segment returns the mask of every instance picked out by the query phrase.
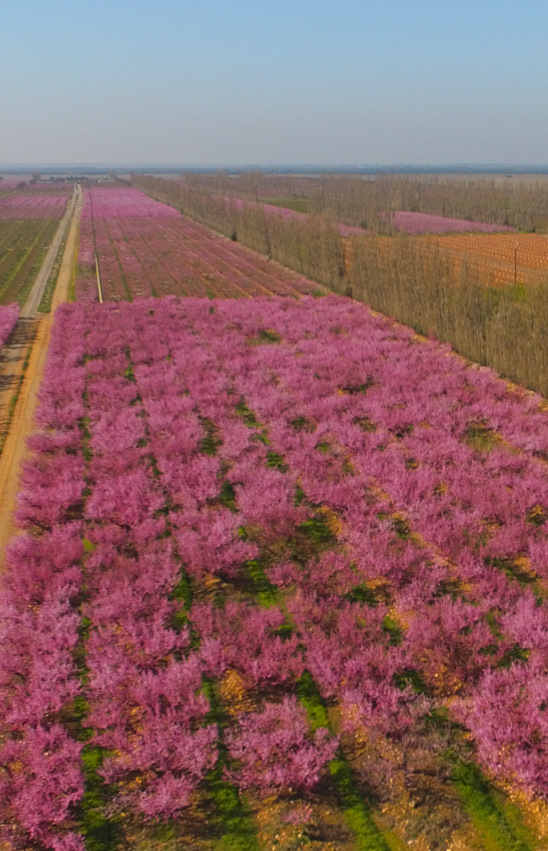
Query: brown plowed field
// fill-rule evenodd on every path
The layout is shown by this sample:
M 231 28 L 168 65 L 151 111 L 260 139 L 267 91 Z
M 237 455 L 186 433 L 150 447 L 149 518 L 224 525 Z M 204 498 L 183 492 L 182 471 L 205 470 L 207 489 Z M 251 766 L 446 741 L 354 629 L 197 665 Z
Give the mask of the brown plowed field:
M 548 278 L 548 235 L 511 233 L 505 234 L 477 234 L 427 235 L 407 237 L 421 243 L 442 249 L 454 258 L 456 266 L 463 260 L 476 268 L 485 283 L 498 285 L 513 284 L 516 279 L 518 283 L 535 283 Z M 345 239 L 345 266 L 348 273 L 352 265 L 353 243 L 356 237 Z M 391 246 L 391 238 L 379 237 L 376 242 L 381 251 Z
M 515 263 L 517 258 L 517 280 L 524 283 L 537 281 L 548 276 L 548 235 L 530 234 L 508 233 L 510 234 L 463 234 L 417 237 L 418 239 L 428 241 L 476 265 L 480 271 L 488 276 L 493 274 L 495 284 L 514 283 Z

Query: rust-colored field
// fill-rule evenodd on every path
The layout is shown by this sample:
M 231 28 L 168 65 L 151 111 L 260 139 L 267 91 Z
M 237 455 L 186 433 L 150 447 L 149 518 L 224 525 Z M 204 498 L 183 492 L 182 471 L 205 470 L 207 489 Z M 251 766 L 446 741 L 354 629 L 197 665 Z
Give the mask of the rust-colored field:
M 501 286 L 515 283 L 534 283 L 548 278 L 548 235 L 520 233 L 498 234 L 469 233 L 471 234 L 438 235 L 421 235 L 408 238 L 420 243 L 432 245 L 445 251 L 455 259 L 456 266 L 464 260 L 479 272 L 481 281 Z M 348 274 L 352 265 L 354 238 L 345 239 L 345 267 Z M 380 251 L 388 249 L 391 244 L 391 238 L 379 237 L 375 240 Z
M 474 264 L 487 276 L 493 275 L 495 284 L 513 283 L 516 275 L 519 282 L 535 282 L 548 275 L 548 235 L 510 233 L 508 234 L 462 234 L 418 237 L 418 239 L 429 241 Z

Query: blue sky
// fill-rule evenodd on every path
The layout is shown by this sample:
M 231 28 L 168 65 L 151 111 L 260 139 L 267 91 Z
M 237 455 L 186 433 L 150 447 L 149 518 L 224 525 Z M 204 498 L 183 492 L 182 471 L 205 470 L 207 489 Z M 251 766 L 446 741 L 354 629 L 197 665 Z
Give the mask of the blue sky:
M 548 3 L 524 0 L 519 4 L 505 0 L 333 0 L 109 0 L 0 0 L 0 163 L 75 162 L 222 164 L 253 164 L 548 163 Z

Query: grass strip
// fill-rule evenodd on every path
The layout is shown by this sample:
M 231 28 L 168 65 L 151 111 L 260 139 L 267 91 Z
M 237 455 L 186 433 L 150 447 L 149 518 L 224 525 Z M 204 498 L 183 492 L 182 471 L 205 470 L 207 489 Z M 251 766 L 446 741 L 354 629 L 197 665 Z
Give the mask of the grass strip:
M 370 806 L 361 793 L 350 766 L 339 748 L 337 755 L 329 764 L 329 770 L 335 786 L 346 821 L 356 837 L 358 851 L 392 851 L 394 844 L 388 843 L 375 821 Z M 296 688 L 299 701 L 306 710 L 311 728 L 315 730 L 321 727 L 331 728 L 328 714 L 312 675 L 306 670 L 297 682 Z
M 388 843 L 374 819 L 371 808 L 361 793 L 351 768 L 339 747 L 337 755 L 329 764 L 329 771 L 335 786 L 343 814 L 350 829 L 355 834 L 357 851 L 394 851 L 394 842 Z M 297 698 L 306 711 L 312 732 L 321 727 L 332 730 L 332 726 L 317 686 L 310 672 L 305 671 L 296 683 Z M 253 560 L 245 563 L 253 585 L 257 601 L 262 607 L 269 608 L 277 603 L 277 589 L 268 580 L 261 560 Z M 291 623 L 287 620 L 287 626 L 292 629 Z
M 203 692 L 210 704 L 210 710 L 207 717 L 209 722 L 216 724 L 219 732 L 217 744 L 218 754 L 217 762 L 206 778 L 207 788 L 216 810 L 213 821 L 220 837 L 215 843 L 216 851 L 259 851 L 260 847 L 252 814 L 242 801 L 237 788 L 224 777 L 224 769 L 227 765 L 229 756 L 223 740 L 223 731 L 227 721 L 221 702 L 216 692 L 214 681 L 206 675 L 202 676 Z M 199 445 L 200 451 L 207 456 L 214 456 L 223 441 L 220 431 L 213 421 L 198 414 L 199 419 L 205 434 Z M 219 499 L 221 503 L 231 502 L 227 488 L 222 486 Z M 192 592 L 187 578 L 181 589 L 183 597 L 188 583 L 188 593 Z M 230 509 L 230 505 L 224 506 Z
M 72 259 L 72 265 L 67 299 L 70 304 L 76 300 L 76 284 L 78 269 L 79 246 L 80 238 L 80 221 L 78 224 L 78 231 L 75 240 L 74 249 Z M 68 231 L 70 231 L 71 226 L 69 223 Z M 68 237 L 68 232 L 67 233 L 67 239 Z
M 93 737 L 93 730 L 85 725 L 85 720 L 89 712 L 89 704 L 84 694 L 89 678 L 89 670 L 86 663 L 86 644 L 92 624 L 87 616 L 82 615 L 79 630 L 79 638 L 75 650 L 75 659 L 82 686 L 82 694 L 75 700 L 74 711 L 75 727 L 72 735 L 84 744 L 81 754 L 81 765 L 85 781 L 84 794 L 77 808 L 77 819 L 79 830 L 84 838 L 86 851 L 110 851 L 117 846 L 120 833 L 120 818 L 108 815 L 109 805 L 112 795 L 108 785 L 99 772 L 108 752 L 105 748 L 95 745 L 90 741 Z M 88 469 L 91 458 L 89 416 L 84 416 L 79 424 L 82 441 L 82 454 Z M 94 551 L 94 544 L 84 537 L 83 542 L 84 553 L 82 561 L 82 583 L 80 608 L 89 600 L 89 590 L 86 583 L 86 556 Z M 85 481 L 84 500 L 91 494 L 89 477 L 85 471 L 84 476 Z M 84 390 L 84 401 L 87 408 L 88 393 Z
M 299 196 L 285 196 L 281 197 L 265 198 L 264 203 L 269 205 L 292 210 L 301 213 L 307 214 L 309 211 L 309 199 Z
M 89 705 L 83 694 L 75 702 L 74 717 L 75 726 L 71 732 L 76 739 L 84 743 L 81 753 L 81 766 L 85 782 L 84 794 L 76 809 L 76 820 L 80 834 L 84 837 L 86 851 L 110 851 L 117 846 L 120 835 L 120 818 L 108 814 L 112 795 L 109 786 L 100 774 L 101 767 L 109 752 L 104 748 L 95 745 L 90 741 L 94 732 L 83 724 L 89 711 Z M 85 643 L 89 630 L 89 625 L 83 617 L 79 644 L 76 649 L 80 659 L 80 675 L 84 687 L 88 676 L 88 670 L 85 664 Z
M 226 725 L 226 717 L 221 703 L 217 695 L 214 681 L 204 675 L 202 689 L 210 704 L 210 711 L 207 717 L 208 722 L 216 724 L 219 732 L 218 743 L 218 757 L 216 765 L 209 773 L 206 779 L 207 789 L 215 806 L 214 825 L 219 834 L 214 846 L 217 851 L 261 851 L 252 814 L 242 801 L 236 787 L 225 778 L 224 770 L 228 763 L 229 755 L 223 740 L 223 730 Z
M 519 808 L 500 800 L 478 767 L 473 764 L 460 760 L 455 763 L 453 771 L 453 782 L 465 809 L 481 839 L 483 851 L 533 851 L 537 846 L 524 825 Z
M 67 222 L 64 235 L 59 246 L 53 265 L 42 295 L 38 308 L 38 312 L 43 313 L 50 313 L 52 300 L 60 270 L 62 261 L 68 238 L 70 226 L 70 222 Z

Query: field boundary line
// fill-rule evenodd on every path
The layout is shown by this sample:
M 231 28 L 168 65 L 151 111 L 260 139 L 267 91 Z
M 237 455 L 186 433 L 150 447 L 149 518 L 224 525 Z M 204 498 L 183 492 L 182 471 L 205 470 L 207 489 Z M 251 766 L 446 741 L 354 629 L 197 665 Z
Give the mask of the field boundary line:
M 99 303 L 103 303 L 103 299 L 101 279 L 100 274 L 98 256 L 95 252 L 95 264 L 97 283 Z

